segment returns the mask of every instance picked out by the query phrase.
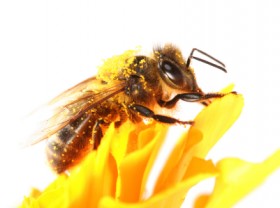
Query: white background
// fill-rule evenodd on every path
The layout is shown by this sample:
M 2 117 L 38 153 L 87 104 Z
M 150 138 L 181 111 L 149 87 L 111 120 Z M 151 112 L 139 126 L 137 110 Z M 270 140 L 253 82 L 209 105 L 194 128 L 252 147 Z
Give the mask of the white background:
M 270 0 L 262 1 L 246 0 L 226 1 L 220 0 L 178 1 L 121 1 L 91 1 L 87 0 L 77 1 L 42 1 L 30 0 L 20 1 L 0 1 L 0 88 L 1 92 L 0 113 L 1 117 L 0 158 L 1 165 L 0 174 L 0 207 L 13 207 L 15 203 L 30 184 L 42 182 L 46 184 L 50 182 L 44 176 L 45 171 L 40 166 L 40 151 L 31 153 L 27 150 L 18 150 L 15 146 L 25 138 L 22 119 L 30 112 L 67 88 L 96 73 L 96 67 L 103 59 L 140 45 L 147 51 L 151 51 L 154 45 L 171 42 L 180 47 L 187 57 L 193 46 L 201 49 L 220 59 L 227 65 L 228 73 L 224 74 L 217 70 L 199 63 L 194 63 L 198 81 L 204 91 L 217 91 L 233 81 L 236 86 L 236 90 L 245 96 L 245 107 L 239 120 L 211 152 L 209 157 L 216 161 L 224 157 L 237 157 L 256 162 L 263 160 L 280 147 L 279 129 L 280 103 L 279 98 L 280 66 L 279 62 L 280 40 L 280 7 L 276 1 Z M 278 171 L 267 180 L 265 184 L 240 202 L 236 207 L 279 207 L 280 172 Z M 187 202 L 186 207 L 191 205 Z

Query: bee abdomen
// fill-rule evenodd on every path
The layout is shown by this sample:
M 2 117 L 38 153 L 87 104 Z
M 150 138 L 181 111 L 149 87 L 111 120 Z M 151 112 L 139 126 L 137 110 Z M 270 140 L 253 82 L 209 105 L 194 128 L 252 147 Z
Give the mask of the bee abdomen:
M 85 119 L 86 120 L 80 119 L 83 121 L 73 124 L 69 124 L 63 128 L 54 135 L 48 140 L 47 151 L 47 158 L 51 167 L 58 173 L 60 173 L 77 163 L 90 151 L 91 151 L 93 147 L 93 143 L 91 135 L 92 135 L 92 128 L 91 123 L 89 118 Z

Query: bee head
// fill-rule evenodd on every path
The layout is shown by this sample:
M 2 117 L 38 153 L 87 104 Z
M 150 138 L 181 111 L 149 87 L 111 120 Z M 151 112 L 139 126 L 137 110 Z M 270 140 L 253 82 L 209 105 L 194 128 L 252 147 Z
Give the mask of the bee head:
M 195 91 L 199 91 L 199 88 L 196 81 L 195 75 L 192 69 L 186 65 L 186 62 L 183 57 L 179 49 L 178 49 L 172 45 L 166 45 L 162 48 L 158 48 L 154 50 L 154 55 L 157 62 L 157 67 L 160 75 L 163 80 L 169 87 L 180 90 L 193 92 Z

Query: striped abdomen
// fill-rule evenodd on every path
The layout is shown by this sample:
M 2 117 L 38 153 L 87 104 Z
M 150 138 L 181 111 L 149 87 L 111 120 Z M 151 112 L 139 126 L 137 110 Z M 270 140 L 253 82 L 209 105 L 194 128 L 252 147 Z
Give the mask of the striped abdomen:
M 70 123 L 60 130 L 58 132 L 48 139 L 47 152 L 47 157 L 49 162 L 51 166 L 57 173 L 61 173 L 81 160 L 87 153 L 93 149 L 92 131 L 95 120 L 92 115 L 85 115 Z

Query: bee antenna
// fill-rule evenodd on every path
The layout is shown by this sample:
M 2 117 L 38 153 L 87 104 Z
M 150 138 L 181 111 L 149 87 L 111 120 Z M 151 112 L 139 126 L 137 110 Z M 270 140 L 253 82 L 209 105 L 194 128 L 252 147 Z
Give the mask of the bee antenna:
M 225 66 L 222 62 L 208 54 L 207 53 L 200 50 L 196 48 L 193 48 L 189 56 L 187 61 L 186 66 L 189 67 L 191 62 L 191 59 L 194 59 L 207 64 L 214 67 L 219 69 L 225 72 L 225 73 L 227 72 L 225 68 Z M 211 59 L 221 65 L 218 65 L 214 63 L 208 61 L 204 59 L 199 58 L 195 56 L 193 56 L 193 53 L 196 51 L 202 54 Z

